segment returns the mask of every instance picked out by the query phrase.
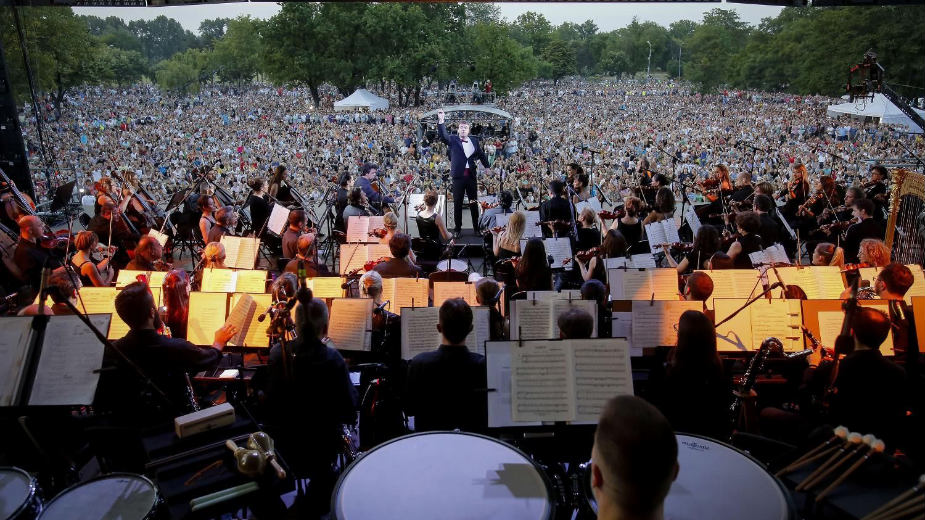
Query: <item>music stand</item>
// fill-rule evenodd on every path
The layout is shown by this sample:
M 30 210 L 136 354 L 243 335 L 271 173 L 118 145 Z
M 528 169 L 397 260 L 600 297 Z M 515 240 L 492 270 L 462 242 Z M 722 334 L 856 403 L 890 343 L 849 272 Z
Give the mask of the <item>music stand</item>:
M 190 191 L 186 190 L 182 190 L 176 192 L 172 195 L 170 200 L 164 213 L 168 213 L 172 210 L 180 206 L 184 202 Z
M 55 212 L 67 206 L 71 199 L 76 182 L 76 179 L 62 185 L 55 189 L 55 194 L 50 206 L 51 212 Z

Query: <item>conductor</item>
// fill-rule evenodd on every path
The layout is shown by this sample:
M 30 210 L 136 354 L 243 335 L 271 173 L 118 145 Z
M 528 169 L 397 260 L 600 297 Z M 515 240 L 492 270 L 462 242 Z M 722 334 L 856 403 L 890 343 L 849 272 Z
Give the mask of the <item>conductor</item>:
M 451 164 L 452 191 L 454 206 L 454 231 L 457 235 L 461 232 L 462 222 L 462 200 L 464 192 L 468 199 L 472 219 L 473 229 L 478 235 L 477 174 L 477 161 L 481 162 L 485 169 L 489 167 L 488 159 L 481 147 L 478 139 L 469 135 L 470 125 L 466 122 L 459 122 L 458 127 L 458 135 L 448 135 L 445 126 L 445 113 L 441 109 L 437 113 L 439 138 L 447 145 Z

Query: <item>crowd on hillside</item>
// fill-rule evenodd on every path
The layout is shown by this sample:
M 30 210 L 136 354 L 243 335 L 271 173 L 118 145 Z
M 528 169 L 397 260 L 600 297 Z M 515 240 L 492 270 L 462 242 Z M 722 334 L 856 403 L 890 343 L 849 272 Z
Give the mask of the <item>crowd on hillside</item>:
M 443 95 L 437 89 L 425 92 L 424 106 L 369 113 L 334 112 L 334 89 L 322 89 L 322 103 L 317 108 L 307 90 L 256 85 L 246 88 L 223 86 L 206 87 L 196 96 L 175 96 L 148 84 L 121 89 L 91 87 L 68 94 L 59 119 L 50 105 L 42 107 L 46 155 L 40 154 L 38 134 L 30 104 L 19 115 L 33 171 L 55 171 L 48 177 L 55 186 L 76 178 L 80 187 L 89 188 L 93 181 L 115 169 L 132 170 L 158 202 L 165 202 L 173 192 L 186 188 L 193 168 L 211 164 L 219 173 L 217 182 L 241 200 L 247 197 L 247 180 L 279 164 L 287 166 L 290 182 L 307 197 L 318 196 L 326 189 L 325 179 L 333 180 L 345 171 L 356 172 L 363 163 L 376 163 L 398 186 L 412 174 L 438 189 L 448 165 L 443 145 L 431 143 L 417 121 L 424 112 L 442 105 Z M 751 172 L 754 180 L 785 180 L 791 162 L 803 162 L 811 172 L 829 173 L 849 184 L 875 162 L 895 163 L 914 154 L 925 156 L 925 141 L 898 128 L 826 116 L 826 107 L 839 100 L 826 97 L 732 91 L 703 95 L 677 82 L 574 79 L 526 84 L 497 99 L 497 106 L 514 116 L 505 133 L 485 141 L 494 177 L 480 182 L 481 191 L 496 192 L 499 176 L 504 175 L 505 188 L 516 182 L 530 199 L 535 186 L 545 186 L 549 176 L 561 174 L 569 162 L 583 163 L 606 195 L 630 184 L 642 160 L 650 170 L 672 176 L 707 175 L 712 164 L 727 163 L 734 178 L 741 171 Z M 39 199 L 48 199 L 46 180 L 35 174 Z

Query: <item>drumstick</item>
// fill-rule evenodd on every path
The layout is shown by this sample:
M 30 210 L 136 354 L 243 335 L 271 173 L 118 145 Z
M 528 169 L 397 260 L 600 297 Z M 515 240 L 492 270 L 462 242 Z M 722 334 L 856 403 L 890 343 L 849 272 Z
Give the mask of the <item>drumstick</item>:
M 885 443 L 881 440 L 875 438 L 870 445 L 868 450 L 863 457 L 858 460 L 837 478 L 816 497 L 815 501 L 820 502 L 823 498 L 837 487 L 864 463 L 875 453 L 883 453 L 885 449 Z
M 780 477 L 795 470 L 810 461 L 819 458 L 818 455 L 824 449 L 830 446 L 838 440 L 845 441 L 850 431 L 845 426 L 838 426 L 833 431 L 833 436 L 826 441 L 797 459 L 777 472 L 774 476 Z
M 874 518 L 882 515 L 889 510 L 893 508 L 918 492 L 925 489 L 925 474 L 920 475 L 918 483 L 914 486 L 862 518 L 862 520 L 874 520 Z
M 852 431 L 844 444 L 822 464 L 801 481 L 799 485 L 794 489 L 797 491 L 803 491 L 819 475 L 834 463 L 839 457 L 843 456 L 848 449 L 860 443 L 862 438 L 861 434 Z
M 878 517 L 878 520 L 898 520 L 905 517 L 909 517 L 912 518 L 925 510 L 925 501 L 913 500 L 899 506 L 885 516 Z
M 819 484 L 837 469 L 852 459 L 856 455 L 860 453 L 866 448 L 869 450 L 870 446 L 874 439 L 873 435 L 868 434 L 863 436 L 858 444 L 850 449 L 840 458 L 835 461 L 813 479 L 805 485 L 804 490 L 807 490 Z

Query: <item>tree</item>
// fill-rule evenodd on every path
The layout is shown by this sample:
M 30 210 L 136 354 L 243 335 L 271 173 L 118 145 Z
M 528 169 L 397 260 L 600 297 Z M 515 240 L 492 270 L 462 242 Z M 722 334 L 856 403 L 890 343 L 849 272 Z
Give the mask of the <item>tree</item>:
M 746 45 L 750 32 L 750 27 L 738 18 L 738 14 L 734 11 L 716 8 L 706 13 L 702 22 L 694 31 L 685 47 L 686 53 L 686 78 L 700 85 L 705 91 L 731 82 L 735 68 L 733 61 L 736 56 Z
M 150 69 L 147 62 L 140 52 L 132 50 L 125 50 L 114 47 L 104 47 L 103 56 L 103 63 L 104 67 L 109 73 L 108 75 L 110 79 L 120 86 L 133 84 L 139 82 L 142 78 L 151 74 Z
M 212 55 L 212 67 L 217 73 L 220 80 L 228 82 L 241 82 L 250 80 L 257 74 L 260 64 L 259 55 L 261 42 L 259 33 L 261 22 L 248 16 L 243 16 L 227 22 L 227 31 L 224 36 L 214 42 L 214 47 Z
M 198 49 L 187 49 L 186 51 L 176 54 L 169 59 L 161 61 L 155 68 L 155 75 L 159 87 L 166 90 L 176 90 L 183 94 L 199 92 L 202 82 L 208 79 L 208 73 L 210 62 L 209 51 Z
M 468 27 L 466 40 L 473 60 L 472 67 L 460 69 L 459 79 L 464 82 L 491 80 L 494 90 L 503 93 L 531 78 L 535 77 L 537 65 L 528 48 L 521 45 L 509 35 L 505 26 L 491 23 L 479 23 Z
M 510 28 L 510 36 L 523 45 L 531 48 L 533 55 L 539 57 L 552 37 L 552 26 L 548 20 L 541 14 L 530 11 L 519 15 Z
M 319 26 L 325 22 L 321 18 L 320 5 L 315 3 L 284 3 L 280 12 L 273 16 L 260 30 L 260 58 L 264 70 L 272 81 L 277 83 L 303 85 L 309 89 L 316 106 L 320 105 L 319 87 L 325 80 L 324 40 L 320 36 Z
M 142 54 L 153 64 L 169 58 L 175 54 L 197 46 L 200 41 L 189 31 L 184 29 L 177 20 L 161 15 L 153 20 L 135 20 L 128 23 L 128 28 L 140 41 L 142 45 Z
M 547 45 L 543 55 L 543 59 L 550 64 L 550 70 L 552 79 L 556 82 L 563 77 L 576 73 L 576 54 L 574 49 L 566 42 L 558 38 L 554 38 Z
M 200 24 L 199 29 L 201 45 L 206 48 L 211 47 L 215 41 L 221 39 L 225 34 L 229 23 L 232 19 L 226 18 L 204 19 Z

